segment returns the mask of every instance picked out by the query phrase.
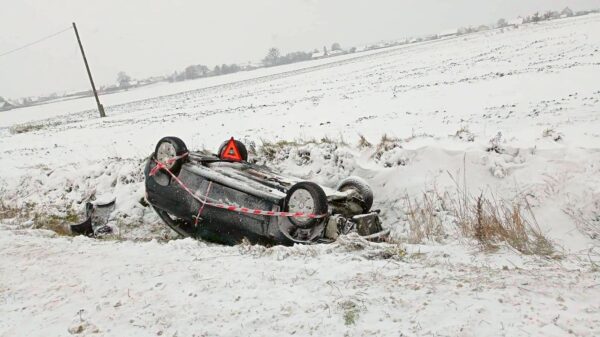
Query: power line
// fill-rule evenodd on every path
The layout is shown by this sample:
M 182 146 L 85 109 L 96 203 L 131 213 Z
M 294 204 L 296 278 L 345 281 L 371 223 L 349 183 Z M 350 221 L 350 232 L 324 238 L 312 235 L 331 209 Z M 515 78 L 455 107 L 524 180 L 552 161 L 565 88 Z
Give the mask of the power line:
M 69 27 L 60 31 L 47 36 L 17 48 L 0 54 L 0 57 L 2 57 L 18 51 L 39 43 L 56 36 L 65 32 L 74 28 L 70 26 Z

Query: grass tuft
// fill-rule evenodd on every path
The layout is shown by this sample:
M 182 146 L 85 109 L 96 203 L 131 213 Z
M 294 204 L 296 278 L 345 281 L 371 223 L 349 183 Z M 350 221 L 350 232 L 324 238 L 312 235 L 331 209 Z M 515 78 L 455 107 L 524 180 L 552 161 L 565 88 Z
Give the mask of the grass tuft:
M 435 195 L 424 193 L 421 200 L 414 199 L 412 202 L 408 194 L 405 199 L 407 206 L 407 212 L 409 228 L 409 235 L 408 242 L 413 244 L 422 243 L 425 239 L 438 242 L 441 242 L 445 236 L 445 233 L 442 221 L 440 215 L 440 211 L 437 202 L 442 200 Z
M 546 236 L 542 233 L 529 203 L 526 198 L 518 199 L 510 202 L 496 198 L 493 194 L 486 196 L 483 192 L 474 197 L 468 193 L 466 183 L 462 186 L 451 176 L 457 187 L 456 197 L 452 199 L 450 209 L 455 219 L 457 225 L 463 236 L 474 239 L 481 245 L 484 250 L 496 250 L 500 244 L 504 243 L 524 254 L 529 255 L 550 256 L 555 253 L 554 246 Z
M 359 137 L 358 148 L 361 149 L 370 148 L 372 147 L 372 143 L 371 143 L 366 139 L 364 135 L 360 134 L 359 133 Z

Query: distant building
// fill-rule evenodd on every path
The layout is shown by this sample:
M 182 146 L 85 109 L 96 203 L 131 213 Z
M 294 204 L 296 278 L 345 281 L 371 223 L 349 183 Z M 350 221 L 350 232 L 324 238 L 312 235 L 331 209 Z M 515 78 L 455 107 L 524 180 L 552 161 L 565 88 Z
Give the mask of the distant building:
M 320 51 L 316 51 L 318 52 L 313 52 L 311 56 L 312 59 L 318 59 L 323 58 L 327 56 L 325 53 L 326 52 Z
M 264 66 L 262 62 L 254 62 L 250 61 L 240 67 L 243 70 L 251 70 L 259 68 Z

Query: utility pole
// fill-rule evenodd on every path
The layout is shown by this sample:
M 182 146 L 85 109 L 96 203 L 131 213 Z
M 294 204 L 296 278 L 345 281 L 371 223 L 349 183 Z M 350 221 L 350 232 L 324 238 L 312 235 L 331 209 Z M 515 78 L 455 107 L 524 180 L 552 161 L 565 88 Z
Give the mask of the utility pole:
M 96 88 L 94 83 L 90 69 L 88 63 L 80 38 L 75 22 L 72 23 L 81 52 L 85 65 L 87 72 L 92 88 L 96 101 L 100 115 L 100 117 L 106 117 L 105 112 L 102 104 L 100 103 Z

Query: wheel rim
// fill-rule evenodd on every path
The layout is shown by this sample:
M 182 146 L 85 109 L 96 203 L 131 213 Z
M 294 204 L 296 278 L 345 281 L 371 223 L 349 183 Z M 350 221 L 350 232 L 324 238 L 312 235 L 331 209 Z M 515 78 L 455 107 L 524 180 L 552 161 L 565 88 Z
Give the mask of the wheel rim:
M 176 157 L 176 150 L 172 143 L 166 142 L 164 142 L 160 144 L 160 145 L 157 152 L 157 160 L 165 165 L 167 169 L 171 169 L 174 165 L 176 163 L 172 162 L 169 162 L 169 159 Z
M 289 199 L 288 204 L 288 210 L 293 213 L 300 212 L 306 214 L 310 214 L 314 213 L 315 205 L 314 201 L 309 191 L 303 189 L 295 190 Z M 297 218 L 294 220 L 302 224 L 307 223 L 311 218 Z

